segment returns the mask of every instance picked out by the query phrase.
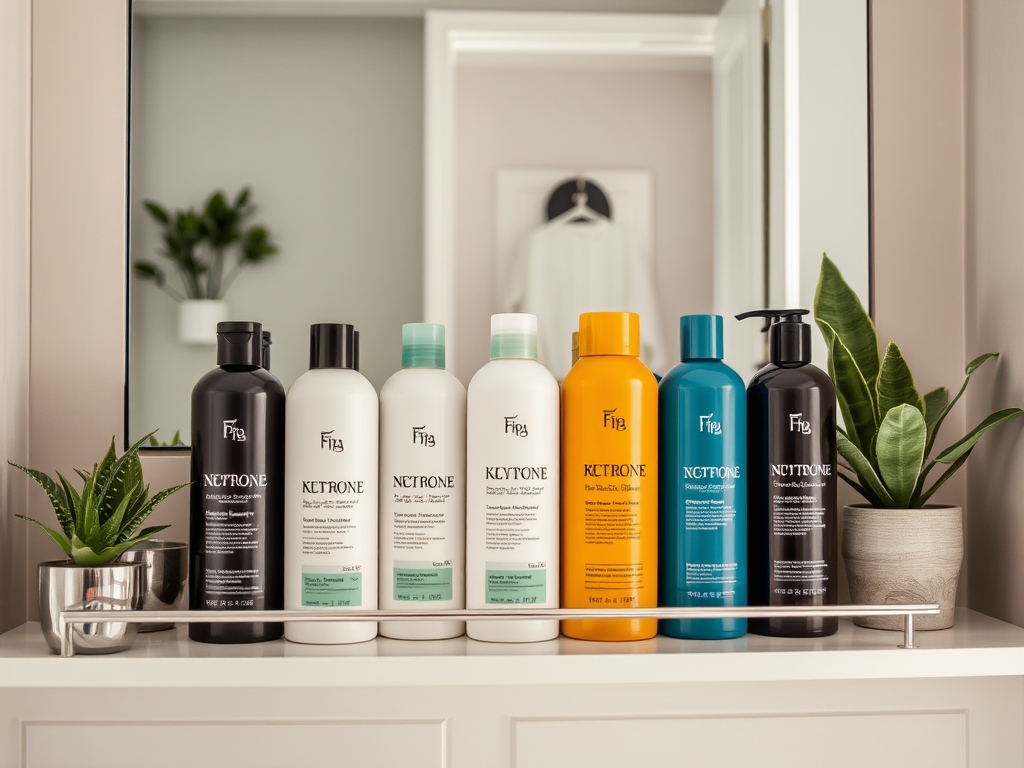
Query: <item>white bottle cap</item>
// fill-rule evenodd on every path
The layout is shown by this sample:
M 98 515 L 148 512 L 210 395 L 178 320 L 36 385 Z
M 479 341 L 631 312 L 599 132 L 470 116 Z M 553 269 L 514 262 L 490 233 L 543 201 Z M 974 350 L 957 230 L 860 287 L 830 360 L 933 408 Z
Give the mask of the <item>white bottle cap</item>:
M 537 335 L 537 319 L 536 315 L 525 313 L 501 313 L 491 315 L 491 333 L 513 333 Z

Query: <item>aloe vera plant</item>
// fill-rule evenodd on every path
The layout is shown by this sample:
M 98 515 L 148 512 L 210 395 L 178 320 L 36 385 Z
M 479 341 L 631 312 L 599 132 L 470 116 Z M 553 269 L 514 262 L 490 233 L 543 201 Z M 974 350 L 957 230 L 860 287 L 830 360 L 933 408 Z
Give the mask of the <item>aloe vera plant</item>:
M 990 429 L 1024 414 L 1021 408 L 1004 408 L 993 413 L 956 442 L 932 458 L 936 438 L 945 418 L 965 392 L 973 372 L 999 353 L 986 353 L 967 363 L 965 380 L 952 401 L 945 386 L 921 395 L 916 388 L 912 372 L 899 347 L 890 340 L 881 359 L 876 331 L 871 318 L 834 263 L 824 256 L 814 302 L 814 316 L 828 349 L 828 371 L 835 384 L 838 403 L 846 429 L 838 428 L 837 449 L 842 458 L 839 475 L 876 508 L 919 509 L 965 464 L 980 437 Z M 928 487 L 928 479 L 933 470 L 941 472 Z
M 9 462 L 13 466 L 25 472 L 45 490 L 56 514 L 61 530 L 57 531 L 34 519 L 21 515 L 15 516 L 33 523 L 45 530 L 70 558 L 79 565 L 97 566 L 112 561 L 133 545 L 156 534 L 168 526 L 153 526 L 135 533 L 152 511 L 165 499 L 189 483 L 166 489 L 150 497 L 148 485 L 144 485 L 141 465 L 138 454 L 139 447 L 155 433 L 149 433 L 120 457 L 116 455 L 114 438 L 100 463 L 95 465 L 91 473 L 75 469 L 85 485 L 78 492 L 60 472 L 56 481 L 44 473 Z

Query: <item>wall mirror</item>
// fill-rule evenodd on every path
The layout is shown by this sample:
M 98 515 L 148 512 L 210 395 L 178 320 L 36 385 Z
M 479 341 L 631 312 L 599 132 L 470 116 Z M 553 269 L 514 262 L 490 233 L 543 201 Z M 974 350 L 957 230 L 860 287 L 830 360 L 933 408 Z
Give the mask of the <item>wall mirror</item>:
M 536 309 L 545 324 L 544 297 L 524 296 L 524 276 L 549 268 L 542 239 L 557 228 L 594 241 L 611 277 L 586 290 L 613 291 L 630 281 L 630 300 L 641 303 L 647 363 L 660 372 L 678 360 L 678 316 L 699 311 L 728 315 L 767 304 L 810 305 L 822 252 L 827 251 L 864 297 L 869 285 L 867 0 L 678 0 L 642 0 L 620 15 L 601 0 L 529 5 L 522 0 L 452 3 L 259 0 L 204 4 L 182 0 L 135 0 L 132 9 L 127 441 L 159 428 L 158 442 L 188 441 L 190 392 L 196 380 L 216 363 L 210 325 L 216 318 L 260 321 L 272 333 L 271 368 L 287 388 L 308 366 L 308 326 L 315 322 L 352 322 L 361 332 L 361 370 L 378 389 L 400 365 L 400 325 L 417 320 L 447 325 L 449 366 L 465 383 L 487 359 L 488 316 L 512 308 Z M 760 328 L 727 321 L 727 360 L 746 378 L 765 357 Z M 585 222 L 558 220 L 556 215 L 578 201 L 577 184 L 593 207 L 603 196 L 611 217 Z M 549 282 L 561 300 L 583 293 L 589 274 L 552 271 Z M 568 363 L 569 337 L 559 326 L 548 341 L 547 364 L 558 371 Z

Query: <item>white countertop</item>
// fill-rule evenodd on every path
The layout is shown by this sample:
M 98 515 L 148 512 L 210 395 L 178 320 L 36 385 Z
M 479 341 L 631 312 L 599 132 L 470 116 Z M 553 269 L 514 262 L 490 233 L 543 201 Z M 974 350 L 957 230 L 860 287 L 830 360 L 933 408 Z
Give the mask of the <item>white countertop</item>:
M 186 627 L 141 635 L 130 650 L 114 655 L 61 658 L 50 654 L 36 623 L 25 624 L 0 636 L 0 687 L 304 687 L 489 685 L 811 680 L 890 678 L 1024 676 L 1024 629 L 966 609 L 957 609 L 954 629 L 915 632 L 916 650 L 899 649 L 903 633 L 863 629 L 841 619 L 838 634 L 823 639 L 782 639 L 752 635 L 726 641 L 685 641 L 659 636 L 651 640 L 622 643 L 585 642 L 566 638 L 535 644 L 490 644 L 462 638 L 439 641 L 402 641 L 383 638 L 355 645 L 315 646 L 294 644 L 283 640 L 249 645 L 209 645 L 188 641 Z

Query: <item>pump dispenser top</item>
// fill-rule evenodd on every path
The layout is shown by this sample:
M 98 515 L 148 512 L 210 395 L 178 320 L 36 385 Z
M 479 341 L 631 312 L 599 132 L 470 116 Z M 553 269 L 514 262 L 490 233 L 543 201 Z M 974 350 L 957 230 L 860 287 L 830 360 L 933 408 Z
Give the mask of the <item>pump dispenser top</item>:
M 803 366 L 811 363 L 811 328 L 801 318 L 810 312 L 805 309 L 789 309 L 779 310 L 766 309 L 748 311 L 735 316 L 739 320 L 754 317 L 764 317 L 766 321 L 762 330 L 769 330 L 769 359 L 772 364 L 782 368 L 790 368 Z

